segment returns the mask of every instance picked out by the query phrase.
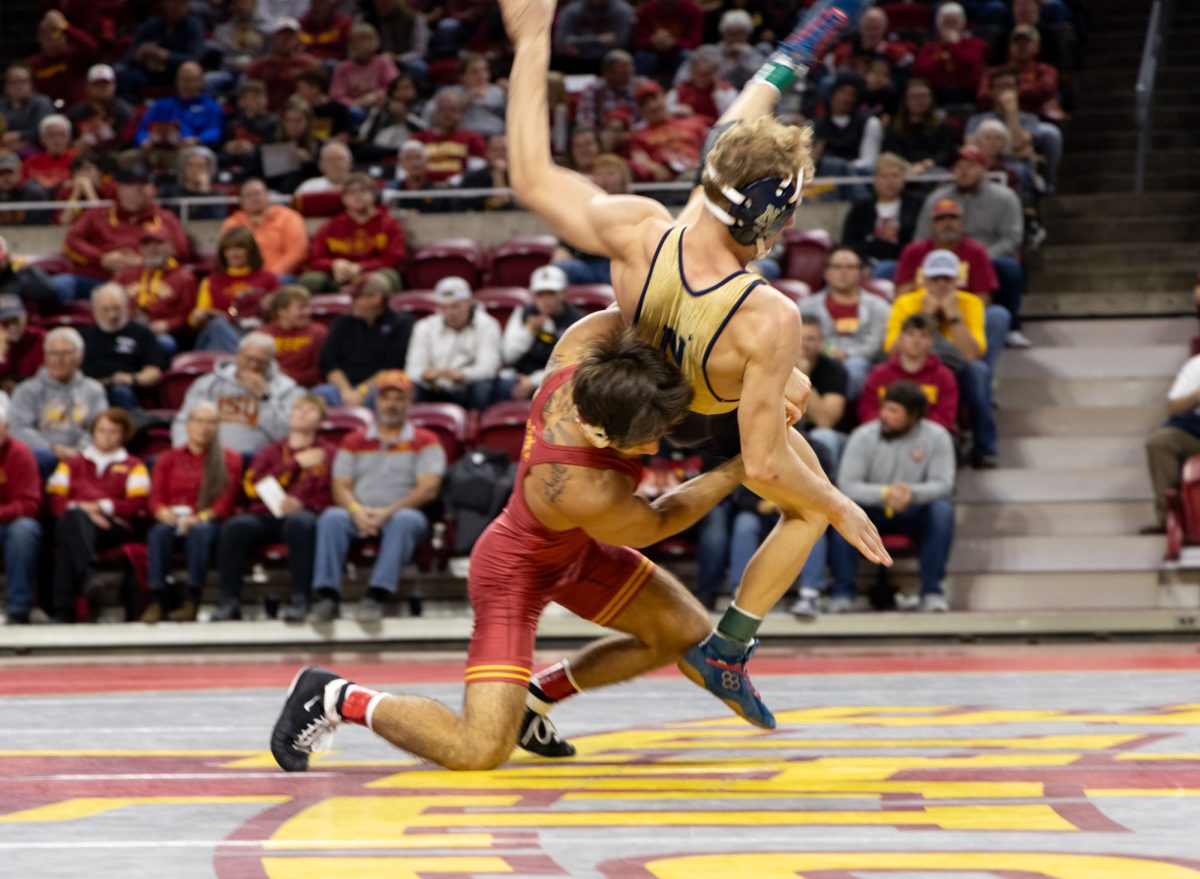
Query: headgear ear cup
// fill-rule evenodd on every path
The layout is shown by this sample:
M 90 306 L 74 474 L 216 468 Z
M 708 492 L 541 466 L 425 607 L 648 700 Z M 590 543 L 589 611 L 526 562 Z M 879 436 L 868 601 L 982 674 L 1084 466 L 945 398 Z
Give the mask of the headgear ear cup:
M 740 244 L 751 246 L 782 231 L 790 221 L 798 205 L 803 182 L 801 173 L 786 178 L 772 177 L 757 180 L 739 190 L 722 185 L 706 170 L 710 177 L 730 203 L 729 209 L 723 209 L 705 195 L 705 205 L 709 211 L 728 226 L 732 237 Z

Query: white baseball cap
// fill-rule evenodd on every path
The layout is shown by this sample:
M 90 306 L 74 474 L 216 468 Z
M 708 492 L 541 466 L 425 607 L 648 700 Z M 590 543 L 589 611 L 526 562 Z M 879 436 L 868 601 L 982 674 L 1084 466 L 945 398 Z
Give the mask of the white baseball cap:
M 88 69 L 87 76 L 87 82 L 96 82 L 100 81 L 115 82 L 116 78 L 114 69 L 109 64 L 95 64 Z
M 546 265 L 538 268 L 532 273 L 529 286 L 530 291 L 535 293 L 547 291 L 554 292 L 560 292 L 568 286 L 568 278 L 562 269 L 554 265 Z
M 959 258 L 952 252 L 944 249 L 931 251 L 925 258 L 922 264 L 922 272 L 925 278 L 936 277 L 950 277 L 957 278 L 959 274 Z
M 460 277 L 453 276 L 443 278 L 436 283 L 434 290 L 434 297 L 439 305 L 471 300 L 473 296 L 472 290 L 467 281 Z

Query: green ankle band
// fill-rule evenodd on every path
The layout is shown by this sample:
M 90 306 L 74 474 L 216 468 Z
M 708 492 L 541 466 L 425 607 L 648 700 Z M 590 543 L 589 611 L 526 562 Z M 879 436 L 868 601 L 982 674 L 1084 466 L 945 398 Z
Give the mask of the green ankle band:
M 717 631 L 722 635 L 732 640 L 747 643 L 754 638 L 762 622 L 761 618 L 747 614 L 731 604 L 724 613 L 717 627 Z
M 788 62 L 776 56 L 764 63 L 753 77 L 754 81 L 763 82 L 776 88 L 781 94 L 785 94 L 792 88 L 798 77 L 798 71 Z

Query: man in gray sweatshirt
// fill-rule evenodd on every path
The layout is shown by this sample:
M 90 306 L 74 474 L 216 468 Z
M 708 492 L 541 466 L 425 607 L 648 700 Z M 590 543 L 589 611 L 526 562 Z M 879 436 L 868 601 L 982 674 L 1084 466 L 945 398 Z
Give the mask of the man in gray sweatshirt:
M 78 331 L 69 327 L 58 327 L 46 335 L 43 345 L 44 364 L 34 376 L 21 383 L 14 391 L 9 415 L 10 434 L 30 447 L 36 458 L 42 479 L 47 479 L 59 461 L 75 454 L 87 443 L 91 423 L 95 416 L 108 407 L 106 392 L 99 382 L 85 376 L 81 369 L 85 344 Z
M 907 534 L 919 545 L 921 597 L 898 593 L 895 600 L 899 610 L 948 611 L 948 604 L 941 588 L 954 536 L 954 509 L 951 500 L 955 476 L 955 451 L 950 435 L 944 428 L 924 418 L 927 402 L 923 389 L 907 379 L 893 384 L 884 395 L 878 419 L 857 428 L 851 435 L 840 462 L 837 485 L 849 497 L 862 506 L 882 534 Z M 830 532 L 829 559 L 833 580 L 829 610 L 842 613 L 852 608 L 859 552 L 835 532 Z
M 220 419 L 219 441 L 223 448 L 235 450 L 247 458 L 269 443 L 280 440 L 288 434 L 290 413 L 296 399 L 303 391 L 294 380 L 279 370 L 275 358 L 275 338 L 260 332 L 252 332 L 241 339 L 235 360 L 219 363 L 210 374 L 197 379 L 189 388 L 183 403 L 172 424 L 172 443 L 177 446 L 186 442 L 186 425 L 189 414 L 200 402 L 208 402 L 216 406 Z

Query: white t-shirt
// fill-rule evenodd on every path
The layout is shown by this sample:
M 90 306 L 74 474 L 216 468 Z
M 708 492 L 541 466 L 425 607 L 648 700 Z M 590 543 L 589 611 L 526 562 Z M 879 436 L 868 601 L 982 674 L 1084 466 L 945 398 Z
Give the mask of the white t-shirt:
M 1200 355 L 1192 357 L 1186 362 L 1177 375 L 1168 393 L 1168 400 L 1178 400 L 1194 394 L 1200 391 Z

